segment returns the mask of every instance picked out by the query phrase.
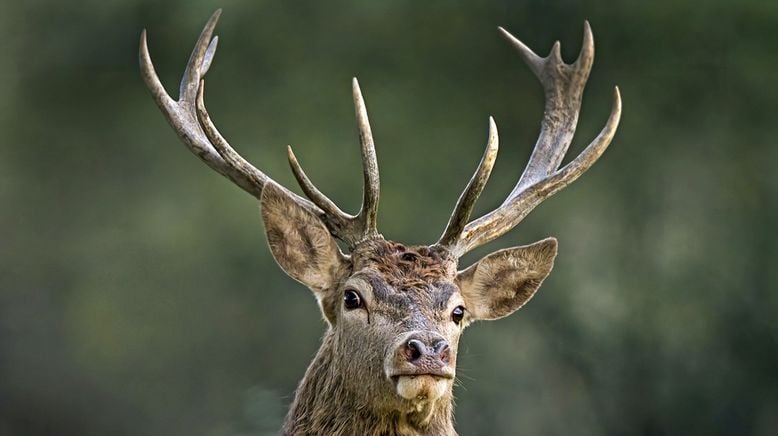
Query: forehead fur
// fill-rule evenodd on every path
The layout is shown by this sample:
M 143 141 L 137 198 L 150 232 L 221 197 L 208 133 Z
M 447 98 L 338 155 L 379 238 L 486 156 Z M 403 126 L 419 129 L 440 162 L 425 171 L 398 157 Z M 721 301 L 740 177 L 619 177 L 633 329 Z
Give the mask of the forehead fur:
M 352 255 L 355 270 L 371 268 L 379 272 L 387 283 L 396 289 L 422 289 L 433 283 L 453 280 L 456 274 L 456 262 L 444 251 L 425 246 L 409 246 L 391 241 L 380 239 L 374 239 L 362 243 L 353 250 Z

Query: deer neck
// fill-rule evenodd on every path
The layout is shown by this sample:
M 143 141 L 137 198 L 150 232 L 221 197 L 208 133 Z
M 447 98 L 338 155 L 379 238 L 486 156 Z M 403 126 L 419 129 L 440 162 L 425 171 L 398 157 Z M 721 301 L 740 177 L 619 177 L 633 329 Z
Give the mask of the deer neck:
M 408 401 L 404 412 L 385 405 L 386 400 L 372 392 L 356 391 L 348 386 L 353 386 L 354 374 L 349 374 L 342 363 L 336 359 L 334 334 L 329 329 L 324 337 L 320 348 L 299 385 L 282 430 L 283 435 L 327 434 L 332 435 L 425 435 L 456 436 L 452 416 L 453 402 L 451 393 L 436 401 L 423 404 L 412 404 Z

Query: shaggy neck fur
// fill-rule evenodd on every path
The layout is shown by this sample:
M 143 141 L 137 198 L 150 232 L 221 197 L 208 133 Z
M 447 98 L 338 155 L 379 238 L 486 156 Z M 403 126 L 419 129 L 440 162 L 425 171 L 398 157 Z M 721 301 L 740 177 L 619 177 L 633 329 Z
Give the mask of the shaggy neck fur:
M 344 377 L 351 373 L 343 366 L 348 364 L 335 358 L 335 335 L 331 329 L 326 333 L 319 351 L 307 370 L 299 386 L 282 430 L 283 435 L 442 435 L 456 435 L 453 425 L 452 414 L 453 401 L 451 392 L 433 403 L 419 404 L 404 400 L 398 409 L 397 405 L 398 399 L 392 397 L 390 406 L 387 399 L 375 397 L 377 393 L 353 388 L 360 385 L 355 384 L 353 374 L 347 381 Z

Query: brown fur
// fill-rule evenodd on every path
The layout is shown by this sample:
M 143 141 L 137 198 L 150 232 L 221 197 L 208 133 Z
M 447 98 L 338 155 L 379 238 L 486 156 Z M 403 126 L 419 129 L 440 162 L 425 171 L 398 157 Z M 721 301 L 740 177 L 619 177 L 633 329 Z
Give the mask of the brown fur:
M 320 348 L 299 385 L 282 429 L 284 435 L 456 435 L 453 425 L 453 380 L 447 376 L 409 378 L 407 371 L 435 371 L 439 364 L 453 377 L 459 340 L 462 330 L 473 320 L 498 318 L 513 312 L 530 299 L 552 267 L 557 241 L 550 239 L 529 246 L 497 251 L 464 271 L 457 273 L 457 259 L 439 247 L 407 246 L 377 236 L 358 243 L 347 257 L 343 254 L 319 217 L 289 200 L 279 188 L 269 185 L 262 194 L 262 214 L 271 251 L 285 272 L 314 291 L 328 325 Z M 410 338 L 423 340 L 427 347 L 445 340 L 449 347 L 445 363 L 428 356 L 412 364 L 405 349 Z M 347 309 L 343 303 L 345 291 L 359 293 L 362 303 L 359 308 Z M 465 316 L 461 323 L 453 322 L 452 311 L 455 306 L 465 306 Z
M 449 259 L 446 254 L 432 249 L 426 246 L 414 246 L 408 247 L 402 244 L 382 239 L 372 239 L 356 247 L 353 253 L 356 258 L 363 261 L 357 267 L 363 267 L 370 266 L 380 273 L 390 286 L 397 288 L 422 288 L 431 283 L 440 281 L 450 277 L 456 266 L 456 262 Z
M 491 118 L 488 149 L 463 194 L 439 243 L 431 247 L 408 247 L 381 239 L 376 226 L 379 183 L 375 149 L 364 103 L 356 78 L 352 83 L 361 142 L 365 179 L 363 207 L 357 216 L 346 215 L 310 183 L 289 148 L 290 165 L 312 203 L 285 190 L 239 156 L 219 134 L 204 107 L 202 79 L 211 61 L 215 44 L 210 42 L 220 12 L 216 11 L 206 25 L 189 60 L 178 100 L 173 102 L 161 84 L 149 57 L 144 30 L 140 50 L 141 73 L 156 101 L 187 146 L 208 165 L 260 200 L 267 238 L 274 258 L 289 276 L 311 288 L 329 325 L 320 349 L 302 381 L 283 428 L 284 434 L 452 435 L 452 382 L 459 339 L 464 327 L 474 320 L 501 318 L 517 310 L 533 296 L 551 269 L 556 252 L 556 240 L 548 239 L 532 245 L 504 250 L 491 254 L 464 271 L 457 273 L 457 257 L 504 234 L 544 199 L 574 181 L 602 155 L 614 135 L 622 107 L 617 87 L 614 93 L 614 108 L 605 129 L 572 163 L 559 170 L 576 126 L 583 91 L 595 55 L 591 31 L 586 23 L 583 48 L 575 64 L 562 63 L 558 43 L 548 57 L 540 58 L 501 27 L 502 34 L 513 44 L 543 84 L 547 100 L 541 134 L 527 166 L 512 193 L 499 208 L 475 221 L 467 222 L 494 164 L 497 148 L 497 129 Z M 354 249 L 348 257 L 339 250 L 333 234 Z M 342 302 L 348 294 L 348 307 Z
M 331 330 L 326 333 L 319 351 L 309 366 L 298 388 L 282 429 L 283 435 L 363 435 L 367 436 L 392 435 L 455 435 L 452 417 L 452 396 L 438 402 L 437 407 L 416 412 L 414 405 L 405 399 L 399 407 L 381 402 L 381 397 L 365 391 L 355 392 L 350 389 L 351 384 L 345 379 L 352 376 L 349 365 L 345 365 L 335 358 L 336 342 L 335 333 Z

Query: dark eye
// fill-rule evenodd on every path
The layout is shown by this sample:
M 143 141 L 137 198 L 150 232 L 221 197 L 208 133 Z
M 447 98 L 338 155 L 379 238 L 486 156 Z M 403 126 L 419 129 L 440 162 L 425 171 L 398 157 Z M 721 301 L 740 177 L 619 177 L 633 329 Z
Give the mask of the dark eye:
M 362 307 L 362 300 L 360 296 L 356 291 L 352 290 L 346 290 L 344 294 L 344 307 L 349 310 L 356 309 Z
M 414 262 L 417 258 L 417 256 L 415 254 L 406 252 L 401 257 L 402 260 L 405 261 L 410 262 Z
M 458 306 L 453 309 L 451 316 L 453 322 L 458 325 L 462 320 L 464 316 L 465 312 L 465 308 L 462 306 Z

